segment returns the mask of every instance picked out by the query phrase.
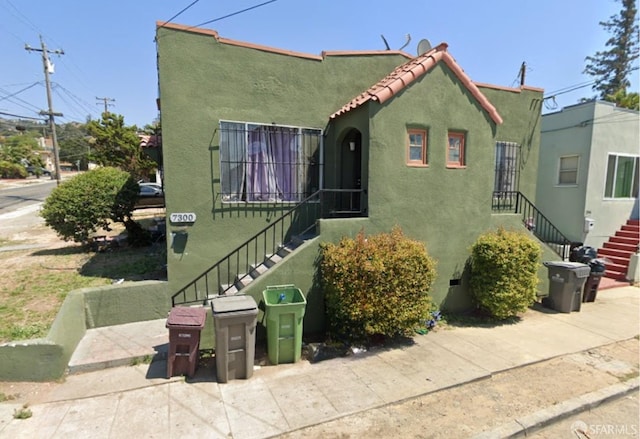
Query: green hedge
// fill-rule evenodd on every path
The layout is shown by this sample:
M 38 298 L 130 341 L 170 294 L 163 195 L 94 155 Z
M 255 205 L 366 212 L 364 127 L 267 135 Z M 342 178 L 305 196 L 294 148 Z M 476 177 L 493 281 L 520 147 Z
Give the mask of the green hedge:
M 429 317 L 432 303 L 429 291 L 436 275 L 435 262 L 428 254 L 423 243 L 406 238 L 400 228 L 396 227 L 390 232 L 366 237 L 361 230 L 355 239 L 343 238 L 338 244 L 328 243 L 321 244 L 322 254 L 321 266 L 322 282 L 325 292 L 328 329 L 333 338 L 340 340 L 362 342 L 374 335 L 396 336 L 409 334 Z
M 81 243 L 89 242 L 91 235 L 100 229 L 109 230 L 110 222 L 120 222 L 125 223 L 131 217 L 138 195 L 139 186 L 127 172 L 114 168 L 104 167 L 82 173 L 56 187 L 45 201 L 41 212 L 46 224 L 56 231 L 59 236 L 66 241 L 71 240 Z
M 499 319 L 504 319 L 515 316 L 519 313 L 524 312 L 536 299 L 536 288 L 538 281 L 537 273 L 540 266 L 540 261 L 542 252 L 539 244 L 525 232 L 508 231 L 500 227 L 500 229 L 481 235 L 471 249 L 471 274 L 470 283 L 472 295 L 478 307 L 487 312 L 492 316 Z
M 0 161 L 0 178 L 13 179 L 21 179 L 27 177 L 27 173 L 24 166 L 6 161 Z

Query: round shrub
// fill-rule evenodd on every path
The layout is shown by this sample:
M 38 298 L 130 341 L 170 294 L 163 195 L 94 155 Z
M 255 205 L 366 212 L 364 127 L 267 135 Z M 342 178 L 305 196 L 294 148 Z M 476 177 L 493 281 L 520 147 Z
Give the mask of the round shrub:
M 541 254 L 541 249 L 538 243 L 524 232 L 508 231 L 503 228 L 481 235 L 472 247 L 470 285 L 473 298 L 481 309 L 498 319 L 504 319 L 515 316 L 519 313 L 524 312 L 536 299 L 536 288 L 538 281 L 537 272 L 540 264 Z
M 432 301 L 428 293 L 435 278 L 435 261 L 429 256 L 423 243 L 406 238 L 400 228 L 396 227 L 390 232 L 366 237 L 362 231 L 354 239 L 344 237 L 338 244 L 322 243 L 321 275 L 325 292 L 327 319 L 330 334 L 336 339 L 360 342 L 365 341 L 373 335 L 395 336 L 408 334 L 430 315 Z
M 22 165 L 5 161 L 0 161 L 0 178 L 13 179 L 21 179 L 27 177 L 27 173 L 25 169 Z
M 76 242 L 85 243 L 89 241 L 90 235 L 100 229 L 109 230 L 110 222 L 124 222 L 130 218 L 138 197 L 139 186 L 128 173 L 115 168 L 105 167 L 85 172 L 76 176 L 70 180 L 62 182 L 59 186 L 54 189 L 46 200 L 40 214 L 45 220 L 46 224 L 56 231 L 59 236 L 66 241 L 72 240 Z

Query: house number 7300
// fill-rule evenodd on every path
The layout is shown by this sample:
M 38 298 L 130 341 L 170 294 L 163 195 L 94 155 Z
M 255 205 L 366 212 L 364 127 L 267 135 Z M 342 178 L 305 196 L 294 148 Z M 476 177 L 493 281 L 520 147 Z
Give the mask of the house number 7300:
M 173 223 L 192 223 L 196 221 L 196 214 L 194 213 L 171 213 L 170 216 L 170 221 Z

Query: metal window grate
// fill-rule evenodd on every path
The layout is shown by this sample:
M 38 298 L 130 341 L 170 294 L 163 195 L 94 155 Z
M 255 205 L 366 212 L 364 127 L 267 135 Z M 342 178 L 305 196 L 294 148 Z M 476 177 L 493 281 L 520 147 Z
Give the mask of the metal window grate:
M 322 131 L 318 129 L 254 124 L 239 122 L 220 122 L 220 190 L 223 202 L 298 202 L 319 189 L 320 175 L 320 158 L 322 139 Z

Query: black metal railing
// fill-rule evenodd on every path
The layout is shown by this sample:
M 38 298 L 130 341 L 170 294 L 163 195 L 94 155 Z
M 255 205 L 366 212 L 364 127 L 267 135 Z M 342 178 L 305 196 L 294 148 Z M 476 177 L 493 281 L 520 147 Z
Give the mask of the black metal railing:
M 493 192 L 492 209 L 495 211 L 510 212 L 522 215 L 522 221 L 524 226 L 529 230 L 540 240 L 546 244 L 560 256 L 564 261 L 568 258 L 572 242 L 555 227 L 548 218 L 543 215 L 530 200 L 525 197 L 522 193 L 514 191 Z
M 182 288 L 172 295 L 172 305 L 204 303 L 212 296 L 223 295 L 249 278 L 255 276 L 259 266 L 273 259 L 287 245 L 292 243 L 296 237 L 304 237 L 315 234 L 316 221 L 321 218 L 345 217 L 347 211 L 345 206 L 349 207 L 348 213 L 353 217 L 362 216 L 366 213 L 360 204 L 363 190 L 324 189 L 316 192 L 299 203 L 276 220 L 237 247 Z

